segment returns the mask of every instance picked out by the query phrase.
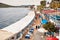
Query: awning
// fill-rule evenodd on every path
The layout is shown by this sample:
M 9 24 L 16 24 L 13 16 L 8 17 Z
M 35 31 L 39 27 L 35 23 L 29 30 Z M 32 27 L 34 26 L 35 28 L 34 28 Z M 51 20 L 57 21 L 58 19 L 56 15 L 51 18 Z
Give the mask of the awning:
M 54 10 L 50 9 L 52 10 L 42 10 L 42 13 L 47 14 L 51 14 L 55 15 L 57 13 L 58 16 L 60 14 L 60 10 Z
M 46 40 L 60 40 L 58 38 L 54 37 L 47 37 Z
M 42 33 L 47 32 L 49 32 L 43 28 L 41 28 L 37 30 Z
M 56 14 L 56 18 L 59 19 L 60 19 L 60 16 L 57 16 Z
M 42 13 L 46 13 L 46 14 L 50 13 L 57 12 L 56 10 L 42 10 Z

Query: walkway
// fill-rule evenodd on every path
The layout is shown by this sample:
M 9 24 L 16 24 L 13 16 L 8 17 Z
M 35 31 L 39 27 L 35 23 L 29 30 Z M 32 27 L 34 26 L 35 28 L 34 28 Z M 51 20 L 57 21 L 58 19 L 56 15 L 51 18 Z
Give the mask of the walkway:
M 41 33 L 36 30 L 35 31 L 34 36 L 34 40 L 44 40 L 46 39 L 42 37 L 43 35 L 43 33 Z
M 34 29 L 34 33 L 32 38 L 34 38 L 30 40 L 45 40 L 45 38 L 41 36 L 45 35 L 44 34 L 37 31 L 37 29 Z M 41 23 L 41 18 L 40 20 L 39 16 L 35 16 L 38 18 L 34 20 L 35 25 L 32 26 L 34 27 L 36 25 L 40 25 Z
M 34 23 L 32 25 L 33 28 L 34 26 L 35 30 L 34 28 L 34 33 L 32 35 L 30 39 L 25 39 L 25 38 L 24 36 L 22 40 L 45 40 L 45 38 L 42 38 L 43 35 L 44 34 L 37 31 L 36 26 L 36 25 L 40 25 L 41 20 L 38 16 L 37 19 L 34 19 Z

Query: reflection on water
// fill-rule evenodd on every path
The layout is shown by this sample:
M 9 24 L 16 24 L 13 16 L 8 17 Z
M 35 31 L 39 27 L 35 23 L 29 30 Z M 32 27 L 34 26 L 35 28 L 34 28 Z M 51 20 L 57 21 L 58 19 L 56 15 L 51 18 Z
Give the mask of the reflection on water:
M 27 8 L 0 8 L 0 29 L 1 29 L 13 23 L 14 23 L 19 20 L 25 16 L 26 16 L 29 11 Z

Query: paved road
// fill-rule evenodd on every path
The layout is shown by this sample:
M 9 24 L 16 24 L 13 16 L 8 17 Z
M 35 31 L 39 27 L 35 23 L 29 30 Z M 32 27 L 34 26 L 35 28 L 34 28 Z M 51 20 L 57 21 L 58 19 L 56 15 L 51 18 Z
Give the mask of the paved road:
M 44 40 L 46 39 L 42 37 L 43 35 L 43 33 L 41 33 L 36 30 L 35 31 L 34 36 L 34 40 Z
M 32 39 L 27 39 L 23 38 L 23 40 L 45 40 L 44 36 L 42 39 L 43 33 L 38 32 L 37 30 L 38 29 L 34 29 L 34 32 L 31 38 Z M 34 19 L 34 23 L 36 24 L 32 24 L 32 28 L 33 26 L 35 28 L 35 25 L 40 25 L 41 20 L 37 15 L 37 19 Z

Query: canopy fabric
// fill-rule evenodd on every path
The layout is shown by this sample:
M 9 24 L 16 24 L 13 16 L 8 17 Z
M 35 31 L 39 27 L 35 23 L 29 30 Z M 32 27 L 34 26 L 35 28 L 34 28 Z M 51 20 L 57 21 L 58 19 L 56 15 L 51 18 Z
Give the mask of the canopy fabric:
M 46 40 L 60 40 L 58 38 L 52 37 L 47 37 Z
M 59 39 L 59 36 L 57 36 L 55 37 Z
M 43 28 L 41 28 L 37 30 L 42 33 L 47 32 L 49 32 Z
M 42 12 L 47 14 L 49 13 L 58 12 L 55 10 L 42 10 Z
M 46 24 L 48 21 L 49 20 L 43 19 L 41 22 L 42 24 Z
M 56 18 L 59 19 L 60 19 L 60 16 L 57 16 L 56 14 Z
M 60 13 L 60 10 L 42 10 L 42 13 L 49 14 L 53 14 L 57 12 Z

